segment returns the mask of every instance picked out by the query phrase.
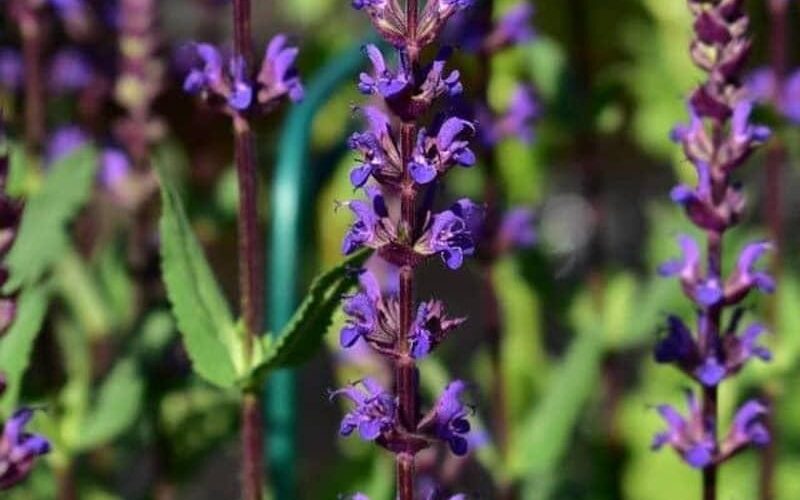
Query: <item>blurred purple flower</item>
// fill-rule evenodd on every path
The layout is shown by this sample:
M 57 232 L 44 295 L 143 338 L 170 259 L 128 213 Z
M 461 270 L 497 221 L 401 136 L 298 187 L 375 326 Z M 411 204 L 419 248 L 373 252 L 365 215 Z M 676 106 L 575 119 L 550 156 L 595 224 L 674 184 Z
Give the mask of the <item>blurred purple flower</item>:
M 304 90 L 295 67 L 295 61 L 299 52 L 299 48 L 288 46 L 288 38 L 282 34 L 275 35 L 267 46 L 262 64 L 257 80 L 261 85 L 257 98 L 259 103 L 266 105 L 276 102 L 286 96 L 293 102 L 300 101 L 304 95 Z
M 764 446 L 770 442 L 770 433 L 760 420 L 768 413 L 767 407 L 760 402 L 755 400 L 749 400 L 741 406 L 735 415 L 733 421 L 730 431 L 722 443 L 722 453 L 726 456 L 730 456 L 749 445 Z
M 534 140 L 533 124 L 539 118 L 541 111 L 539 103 L 531 87 L 527 85 L 518 85 L 513 93 L 506 112 L 496 118 L 489 124 L 481 128 L 484 142 L 491 146 L 508 137 L 516 137 L 524 143 L 530 143 Z
M 17 411 L 3 426 L 3 432 L 0 438 L 0 490 L 5 490 L 11 488 L 25 479 L 33 468 L 37 457 L 48 453 L 51 448 L 50 443 L 42 436 L 26 432 L 25 427 L 33 416 L 33 410 L 25 408 Z
M 94 77 L 94 69 L 86 56 L 78 50 L 73 48 L 67 48 L 59 51 L 55 54 L 50 64 L 49 77 L 49 88 L 54 92 L 60 94 L 80 91 L 88 86 Z
M 51 165 L 90 143 L 91 140 L 87 133 L 77 126 L 73 125 L 67 125 L 59 128 L 51 134 L 47 142 L 45 157 L 47 165 Z
M 18 52 L 10 48 L 0 48 L 0 88 L 10 91 L 14 91 L 18 89 L 23 80 L 23 66 L 21 57 Z
M 525 249 L 533 247 L 536 243 L 537 237 L 535 226 L 535 222 L 536 216 L 534 211 L 527 207 L 515 207 L 504 214 L 497 237 L 497 243 L 498 251 L 502 253 L 514 249 Z
M 104 149 L 101 154 L 100 163 L 99 179 L 102 186 L 108 189 L 114 189 L 120 186 L 128 178 L 131 173 L 132 167 L 129 157 L 123 150 L 116 148 L 110 147 Z
M 678 239 L 682 252 L 682 258 L 668 261 L 660 266 L 658 271 L 660 275 L 665 277 L 678 276 L 687 294 L 695 300 L 700 305 L 707 306 L 715 304 L 723 299 L 723 291 L 720 283 L 713 279 L 707 279 L 700 269 L 700 255 L 699 248 L 694 239 L 686 235 L 680 235 Z
M 667 429 L 654 437 L 652 448 L 656 451 L 665 445 L 671 446 L 690 465 L 695 468 L 703 468 L 713 462 L 714 458 L 716 445 L 713 435 L 713 423 L 704 421 L 700 406 L 692 393 L 688 390 L 686 395 L 689 412 L 686 419 L 670 405 L 658 405 L 657 410 L 667 424 Z
M 735 270 L 725 284 L 725 292 L 726 300 L 730 303 L 737 303 L 743 299 L 751 289 L 756 288 L 765 293 L 773 293 L 776 287 L 774 278 L 765 272 L 755 269 L 755 265 L 763 254 L 772 249 L 772 245 L 768 242 L 764 241 L 757 241 L 746 245 L 741 252 Z

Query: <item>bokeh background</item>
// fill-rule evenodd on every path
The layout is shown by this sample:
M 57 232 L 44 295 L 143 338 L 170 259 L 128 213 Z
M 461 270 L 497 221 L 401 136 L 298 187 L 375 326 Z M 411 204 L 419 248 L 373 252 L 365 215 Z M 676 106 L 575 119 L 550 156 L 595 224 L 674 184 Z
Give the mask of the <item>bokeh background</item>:
M 492 60 L 488 77 L 490 103 L 503 110 L 520 78 L 534 83 L 542 107 L 532 143 L 509 139 L 498 145 L 497 166 L 507 204 L 536 208 L 538 245 L 497 260 L 492 271 L 503 330 L 497 342 L 486 338 L 486 291 L 480 266 L 472 262 L 453 274 L 432 263 L 422 269 L 420 293 L 446 299 L 454 313 L 470 319 L 432 358 L 422 363 L 423 387 L 431 399 L 453 375 L 472 382 L 480 442 L 475 452 L 460 460 L 434 449 L 420 458 L 422 470 L 451 490 L 482 498 L 499 498 L 513 490 L 522 498 L 675 500 L 699 497 L 700 476 L 669 451 L 651 452 L 650 441 L 663 425 L 653 406 L 665 402 L 682 406 L 687 379 L 671 367 L 655 365 L 651 353 L 669 312 L 691 319 L 692 311 L 675 281 L 656 277 L 656 265 L 677 254 L 676 234 L 693 230 L 667 194 L 678 179 L 693 180 L 693 169 L 669 138 L 671 127 L 686 119 L 685 95 L 702 77 L 687 57 L 692 18 L 681 0 L 535 1 L 535 39 Z M 41 323 L 18 400 L 45 408 L 35 427 L 54 440 L 55 451 L 9 499 L 217 499 L 237 496 L 237 401 L 194 378 L 171 318 L 159 277 L 156 230 L 159 209 L 156 183 L 146 168 L 134 170 L 123 183 L 90 182 L 84 190 L 57 159 L 27 162 L 23 146 L 25 83 L 0 82 L 0 99 L 15 160 L 9 188 L 18 195 L 36 196 L 56 173 L 63 192 L 76 193 L 73 212 L 29 251 L 48 254 L 37 283 Z M 780 500 L 800 499 L 800 293 L 797 226 L 800 221 L 798 124 L 766 103 L 756 111 L 776 135 L 740 172 L 750 205 L 745 222 L 731 234 L 728 260 L 752 237 L 780 238 L 780 247 L 771 264 L 780 285 L 773 297 L 747 299 L 748 316 L 766 318 L 774 361 L 752 363 L 720 392 L 723 422 L 743 399 L 753 395 L 771 401 L 773 445 L 740 455 L 721 469 L 721 499 L 756 499 L 766 483 Z M 260 44 L 281 30 L 302 48 L 298 66 L 309 90 L 337 69 L 352 68 L 314 103 L 301 109 L 287 106 L 257 123 L 264 223 L 274 224 L 269 191 L 277 157 L 301 145 L 308 176 L 297 288 L 301 294 L 314 274 L 341 261 L 340 240 L 351 218 L 334 203 L 354 196 L 347 177 L 354 160 L 344 141 L 359 124 L 350 107 L 363 101 L 354 86 L 360 46 L 369 41 L 371 26 L 346 0 L 254 1 L 254 31 Z M 181 183 L 188 211 L 218 278 L 234 303 L 236 296 L 236 188 L 229 120 L 181 91 L 190 41 L 230 42 L 230 3 L 212 0 L 156 1 L 160 82 L 152 114 L 158 118 L 151 152 L 167 162 Z M 360 490 L 376 500 L 392 497 L 392 457 L 358 440 L 337 437 L 341 406 L 328 400 L 326 391 L 365 375 L 387 370 L 370 353 L 341 354 L 333 327 L 326 347 L 295 374 L 298 499 L 325 499 Z M 116 89 L 120 56 L 114 26 L 116 2 L 88 1 L 97 26 L 92 36 L 75 36 L 56 15 L 48 14 L 45 40 L 47 147 L 62 126 L 77 126 L 100 147 L 123 147 L 114 126 L 124 114 Z M 771 64 L 769 43 L 776 27 L 765 0 L 748 1 L 754 41 L 752 69 Z M 444 191 L 445 198 L 482 197 L 484 178 L 480 165 L 453 174 Z M 68 86 L 49 64 L 66 49 L 76 51 L 87 75 L 80 85 Z M 789 69 L 800 62 L 797 46 L 800 18 L 797 3 L 792 1 L 786 16 Z M 483 76 L 473 55 L 457 51 L 453 59 L 469 92 Z M 0 51 L 20 51 L 18 27 L 4 14 L 0 21 Z M 0 339 L 0 360 L 25 358 Z M 290 117 L 302 110 L 309 119 L 289 129 Z M 497 385 L 503 386 L 505 411 L 497 412 Z M 498 15 L 515 2 L 495 1 Z

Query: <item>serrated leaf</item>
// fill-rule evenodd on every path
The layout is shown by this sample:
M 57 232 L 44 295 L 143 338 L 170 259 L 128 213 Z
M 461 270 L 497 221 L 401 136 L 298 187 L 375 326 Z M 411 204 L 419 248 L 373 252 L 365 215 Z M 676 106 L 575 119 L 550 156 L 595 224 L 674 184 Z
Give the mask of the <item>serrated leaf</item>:
M 549 474 L 556 468 L 566 452 L 582 408 L 591 394 L 598 376 L 601 355 L 603 351 L 602 339 L 593 329 L 578 332 L 561 365 L 556 369 L 540 402 L 519 425 L 518 437 L 510 451 L 510 472 L 517 477 L 535 477 Z
M 26 289 L 18 299 L 18 306 L 16 319 L 4 336 L 0 338 L 0 371 L 6 376 L 7 384 L 6 392 L 0 400 L 0 407 L 7 416 L 17 405 L 17 400 L 19 396 L 22 378 L 31 360 L 31 355 L 36 338 L 41 328 L 47 308 L 48 297 L 47 292 L 41 288 Z
M 257 369 L 260 373 L 280 367 L 294 366 L 308 359 L 319 347 L 343 296 L 356 282 L 356 275 L 351 271 L 362 265 L 372 252 L 366 250 L 354 254 L 339 265 L 315 278 L 306 296 L 287 325 L 275 339 L 265 335 L 265 354 L 263 363 Z
M 162 213 L 160 223 L 162 272 L 169 300 L 186 348 L 196 373 L 213 384 L 225 388 L 234 386 L 240 373 L 245 369 L 238 360 L 242 360 L 243 343 L 236 326 L 232 314 L 192 229 L 179 196 L 172 182 L 171 176 L 160 162 L 155 161 L 161 185 Z
M 67 226 L 87 201 L 90 195 L 97 166 L 96 151 L 90 147 L 84 147 L 60 160 L 55 163 L 46 177 L 40 190 L 27 200 L 18 236 L 6 260 L 10 273 L 10 278 L 4 287 L 5 291 L 14 290 L 23 285 L 35 283 L 62 254 L 68 243 Z
M 144 389 L 143 382 L 134 361 L 129 358 L 118 363 L 101 385 L 96 402 L 90 410 L 84 421 L 76 445 L 76 451 L 85 451 L 109 442 L 127 430 L 135 421 L 142 407 L 142 400 Z

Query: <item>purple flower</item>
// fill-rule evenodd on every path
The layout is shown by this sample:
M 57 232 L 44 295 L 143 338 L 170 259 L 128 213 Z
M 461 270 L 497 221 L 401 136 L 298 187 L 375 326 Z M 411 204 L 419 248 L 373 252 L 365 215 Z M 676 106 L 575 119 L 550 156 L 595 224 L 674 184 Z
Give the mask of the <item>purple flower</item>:
M 768 413 L 767 407 L 760 402 L 755 400 L 749 400 L 742 405 L 735 415 L 729 432 L 722 444 L 722 452 L 726 457 L 730 456 L 749 445 L 764 446 L 768 444 L 770 440 L 769 432 L 760 420 Z
M 690 465 L 695 468 L 704 468 L 715 460 L 715 441 L 713 437 L 713 431 L 710 422 L 704 422 L 702 412 L 696 399 L 691 392 L 687 391 L 686 395 L 689 412 L 688 417 L 684 418 L 679 412 L 669 405 L 658 405 L 657 410 L 667 424 L 667 429 L 654 437 L 652 448 L 656 451 L 665 445 L 671 446 Z
M 712 143 L 701 117 L 696 112 L 694 106 L 688 105 L 690 120 L 688 124 L 680 124 L 672 129 L 670 136 L 674 142 L 682 144 L 686 156 L 693 162 L 702 162 L 707 164 L 711 159 Z
M 466 389 L 466 385 L 463 381 L 457 380 L 448 384 L 439 399 L 430 416 L 426 417 L 419 426 L 426 427 L 429 420 L 433 425 L 433 431 L 437 437 L 448 444 L 452 452 L 459 456 L 465 455 L 469 450 L 469 444 L 467 436 L 470 430 L 470 424 L 467 418 L 471 413 L 471 409 L 462 403 L 461 396 Z
M 445 95 L 452 97 L 459 95 L 463 92 L 463 87 L 460 81 L 460 74 L 458 70 L 454 70 L 445 76 L 445 68 L 446 62 L 450 54 L 450 50 L 441 50 L 427 71 L 425 80 L 421 86 L 419 94 L 414 97 L 415 100 L 422 102 L 428 105 L 440 96 Z
M 521 142 L 529 143 L 533 141 L 533 124 L 540 114 L 540 105 L 532 89 L 527 85 L 518 85 L 513 94 L 505 113 L 498 117 L 489 127 L 485 127 L 484 139 L 489 145 L 494 144 L 508 137 L 517 137 Z
M 346 256 L 363 246 L 377 249 L 393 240 L 395 234 L 394 227 L 389 219 L 388 211 L 383 196 L 378 188 L 373 186 L 368 186 L 364 188 L 369 200 L 353 200 L 342 204 L 349 208 L 356 218 L 344 238 L 342 251 Z
M 695 338 L 688 326 L 676 316 L 670 315 L 667 320 L 667 332 L 656 345 L 654 353 L 656 362 L 674 364 L 683 371 L 707 387 L 717 386 L 723 379 L 739 372 L 750 359 L 759 358 L 768 362 L 772 357 L 767 349 L 757 344 L 759 338 L 764 330 L 763 326 L 757 323 L 751 325 L 737 336 L 735 325 L 721 337 L 721 341 L 707 350 L 707 354 L 703 355 Z M 699 330 L 703 331 L 707 320 L 704 312 L 699 319 Z
M 475 126 L 470 122 L 457 117 L 451 117 L 443 122 L 435 138 L 428 136 L 426 129 L 421 129 L 419 133 L 411 162 L 408 167 L 414 180 L 420 184 L 426 184 L 431 182 L 439 175 L 445 172 L 454 165 L 465 167 L 473 166 L 476 161 L 475 153 L 469 148 L 469 137 L 475 133 Z
M 531 20 L 534 13 L 534 7 L 527 2 L 523 1 L 512 7 L 501 17 L 489 38 L 493 47 L 502 47 L 511 45 L 522 44 L 531 41 L 535 36 L 535 32 L 531 25 Z
M 700 256 L 698 244 L 691 237 L 684 235 L 679 235 L 678 240 L 683 253 L 682 258 L 669 261 L 660 266 L 658 272 L 663 277 L 678 276 L 688 296 L 701 305 L 708 306 L 718 303 L 723 297 L 722 287 L 716 280 L 704 278 L 700 268 Z
M 123 150 L 116 148 L 106 148 L 101 152 L 99 178 L 101 185 L 108 189 L 114 189 L 118 187 L 127 179 L 131 172 L 131 164 L 127 155 Z
M 465 255 L 471 255 L 474 251 L 474 241 L 466 221 L 463 216 L 471 215 L 473 208 L 477 206 L 467 199 L 462 199 L 447 210 L 433 216 L 425 232 L 415 246 L 415 250 L 422 255 L 440 254 L 447 266 L 451 269 L 458 269 L 462 264 Z
M 773 293 L 776 287 L 775 281 L 767 272 L 756 270 L 755 265 L 764 253 L 772 249 L 772 245 L 768 242 L 764 241 L 759 241 L 748 244 L 741 252 L 735 270 L 725 284 L 725 294 L 726 302 L 731 303 L 736 303 L 741 301 L 754 287 L 765 293 Z
M 421 359 L 433 350 L 444 338 L 449 332 L 463 323 L 465 318 L 450 318 L 446 317 L 443 302 L 436 300 L 419 303 L 416 317 L 413 323 L 409 337 L 411 344 L 411 354 L 416 359 Z
M 379 95 L 386 99 L 390 99 L 396 96 L 405 90 L 409 85 L 405 71 L 400 71 L 396 72 L 389 69 L 386 65 L 383 55 L 376 45 L 368 44 L 364 50 L 371 61 L 373 66 L 373 75 L 363 72 L 359 76 L 358 88 L 361 92 L 368 95 L 371 94 Z
M 360 276 L 361 291 L 348 297 L 344 302 L 343 309 L 348 318 L 340 333 L 340 345 L 344 348 L 352 347 L 361 338 L 365 338 L 376 331 L 378 327 L 378 310 L 381 299 L 380 287 L 374 275 L 368 271 L 364 271 Z
M 49 75 L 49 86 L 52 91 L 58 93 L 67 93 L 79 91 L 87 87 L 91 82 L 94 76 L 94 70 L 86 56 L 77 49 L 68 48 L 61 50 L 54 56 L 50 66 Z
M 61 127 L 54 132 L 47 141 L 46 152 L 45 156 L 47 165 L 51 165 L 61 159 L 71 154 L 80 148 L 89 144 L 90 140 L 89 136 L 78 126 L 71 125 Z
M 248 79 L 246 64 L 240 56 L 230 58 L 227 63 L 227 71 L 221 54 L 215 47 L 209 44 L 202 43 L 194 45 L 196 53 L 201 62 L 201 66 L 192 68 L 184 81 L 183 89 L 190 94 L 201 94 L 205 99 L 216 98 L 225 101 L 232 110 L 242 111 L 248 108 L 252 102 L 253 92 L 252 86 Z
M 18 89 L 23 80 L 23 66 L 21 58 L 18 52 L 9 48 L 0 48 L 0 88 L 12 91 Z
M 383 433 L 393 428 L 396 422 L 396 402 L 394 397 L 382 388 L 378 382 L 370 378 L 365 378 L 359 382 L 331 393 L 331 397 L 342 396 L 350 400 L 355 405 L 353 409 L 346 413 L 342 420 L 339 433 L 343 436 L 347 436 L 357 429 L 362 439 L 369 441 L 374 441 Z
M 536 243 L 537 237 L 535 226 L 535 213 L 532 209 L 525 207 L 516 207 L 505 213 L 501 222 L 499 231 L 497 235 L 497 245 L 500 252 L 507 251 L 513 249 L 525 249 L 533 247 Z
M 264 105 L 275 102 L 286 95 L 293 102 L 300 101 L 304 95 L 304 89 L 295 67 L 295 61 L 299 52 L 298 48 L 287 46 L 288 40 L 285 35 L 279 34 L 274 37 L 267 46 L 261 69 L 258 75 L 257 80 L 261 87 L 258 92 L 258 102 Z
M 367 131 L 361 133 L 357 132 L 351 135 L 347 142 L 349 148 L 360 153 L 361 157 L 359 164 L 350 172 L 350 180 L 354 187 L 362 187 L 372 174 L 379 182 L 399 187 L 403 175 L 400 154 L 392 136 L 389 119 L 384 112 L 374 106 L 365 106 L 360 108 L 367 120 L 369 126 Z
M 782 112 L 790 121 L 796 125 L 800 125 L 800 69 L 793 72 L 785 81 L 782 91 L 782 98 L 780 103 Z
M 25 427 L 33 416 L 33 409 L 20 409 L 3 425 L 3 433 L 0 439 L 0 490 L 8 489 L 24 480 L 33 468 L 37 457 L 48 453 L 51 448 L 47 439 L 42 436 L 25 432 Z

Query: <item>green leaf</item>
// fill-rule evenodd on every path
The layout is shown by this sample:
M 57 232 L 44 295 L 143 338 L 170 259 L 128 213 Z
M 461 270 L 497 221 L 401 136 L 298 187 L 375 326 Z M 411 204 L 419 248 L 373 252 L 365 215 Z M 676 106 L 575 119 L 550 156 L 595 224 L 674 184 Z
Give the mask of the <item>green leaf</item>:
M 48 294 L 40 286 L 39 288 L 25 290 L 18 299 L 18 306 L 16 319 L 8 331 L 0 340 L 0 372 L 5 374 L 7 381 L 7 389 L 2 398 L 0 407 L 6 415 L 16 407 L 21 385 L 21 380 L 31 360 L 31 355 L 36 337 L 41 328 L 44 317 L 47 310 Z
M 117 363 L 114 369 L 103 382 L 100 388 L 96 403 L 92 407 L 85 419 L 76 446 L 76 450 L 85 451 L 109 442 L 130 428 L 135 421 L 142 407 L 142 399 L 144 391 L 143 382 L 136 365 L 132 359 L 126 359 Z
M 60 258 L 68 243 L 67 226 L 87 201 L 90 195 L 97 166 L 96 150 L 86 146 L 55 163 L 43 183 L 41 189 L 26 202 L 19 233 L 6 261 L 10 271 L 10 278 L 4 288 L 5 291 L 14 290 L 25 284 L 32 284 L 39 280 L 53 262 Z
M 280 367 L 294 366 L 303 362 L 313 355 L 319 347 L 343 296 L 356 283 L 356 275 L 351 272 L 353 268 L 361 266 L 372 252 L 365 250 L 353 255 L 337 266 L 315 278 L 306 296 L 287 325 L 275 339 L 268 335 L 264 337 L 265 353 L 264 362 L 256 369 L 262 373 Z
M 221 387 L 233 387 L 244 370 L 243 343 L 229 307 L 206 259 L 200 244 L 195 237 L 179 196 L 173 184 L 171 175 L 160 161 L 155 161 L 161 185 L 162 215 L 160 223 L 162 272 L 172 309 L 195 372 L 211 383 Z
M 548 387 L 540 402 L 521 423 L 521 427 L 510 451 L 509 467 L 512 474 L 518 477 L 539 477 L 548 475 L 556 468 L 566 452 L 582 408 L 592 392 L 597 380 L 602 352 L 602 338 L 589 328 L 577 334 L 564 360 L 551 377 Z

